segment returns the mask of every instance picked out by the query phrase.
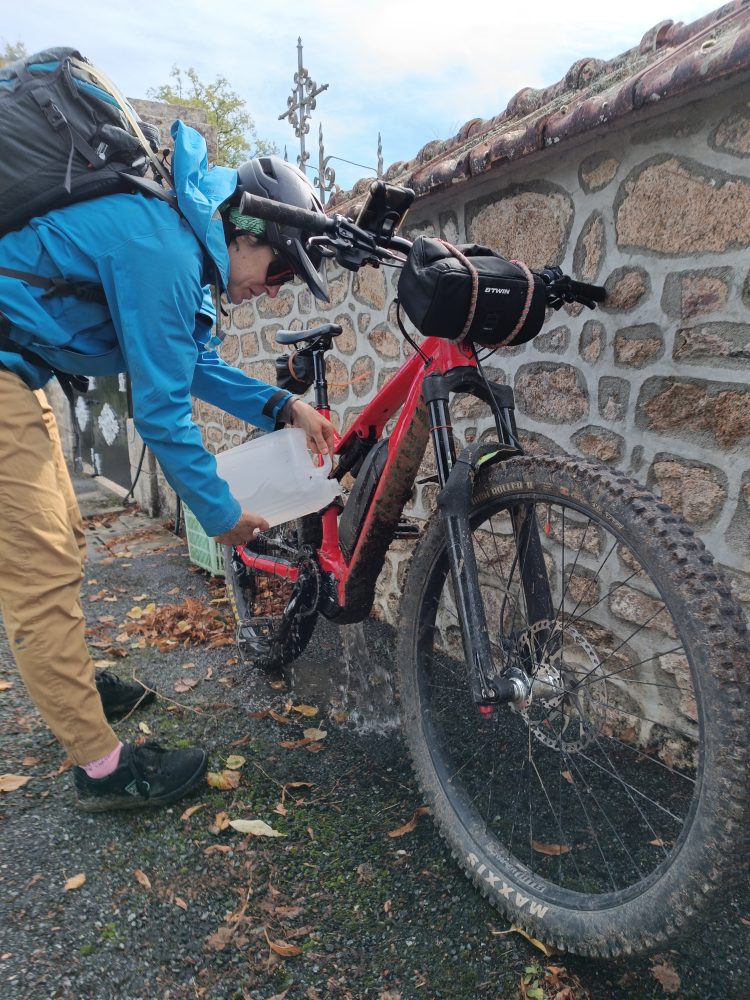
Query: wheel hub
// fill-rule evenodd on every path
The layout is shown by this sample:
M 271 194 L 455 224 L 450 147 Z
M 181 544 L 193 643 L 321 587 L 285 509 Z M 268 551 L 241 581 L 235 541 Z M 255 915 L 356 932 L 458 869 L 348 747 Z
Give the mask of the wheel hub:
M 519 652 L 525 663 L 531 666 L 532 690 L 530 701 L 520 712 L 534 737 L 547 746 L 568 753 L 582 751 L 596 739 L 606 718 L 607 706 L 607 690 L 604 672 L 598 657 L 590 642 L 571 625 L 557 621 L 543 620 L 533 624 L 518 637 Z

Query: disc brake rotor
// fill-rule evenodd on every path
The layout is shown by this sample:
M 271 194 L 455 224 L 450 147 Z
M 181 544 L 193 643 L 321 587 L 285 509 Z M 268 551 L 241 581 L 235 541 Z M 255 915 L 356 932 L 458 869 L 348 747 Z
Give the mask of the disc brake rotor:
M 530 702 L 520 713 L 527 723 L 533 736 L 548 747 L 568 753 L 582 751 L 595 740 L 606 720 L 607 708 L 607 691 L 605 675 L 598 657 L 590 642 L 571 625 L 549 620 L 543 620 L 535 623 L 518 636 L 519 651 L 526 663 L 531 665 L 532 689 Z

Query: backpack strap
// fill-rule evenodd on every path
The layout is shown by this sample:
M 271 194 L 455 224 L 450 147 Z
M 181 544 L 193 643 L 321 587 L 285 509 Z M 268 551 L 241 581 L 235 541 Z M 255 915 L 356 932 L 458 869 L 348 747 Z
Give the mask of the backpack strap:
M 23 271 L 0 267 L 0 276 L 14 278 L 34 287 L 44 289 L 43 299 L 61 296 L 73 296 L 82 300 L 106 305 L 106 297 L 102 286 L 90 283 L 69 281 L 63 278 L 48 278 Z
M 85 376 L 68 373 L 54 367 L 34 352 L 15 343 L 9 335 L 10 324 L 6 317 L 0 313 L 0 349 L 16 354 L 32 365 L 51 371 L 58 381 L 67 399 L 74 404 L 74 392 L 85 393 L 89 387 L 89 379 Z

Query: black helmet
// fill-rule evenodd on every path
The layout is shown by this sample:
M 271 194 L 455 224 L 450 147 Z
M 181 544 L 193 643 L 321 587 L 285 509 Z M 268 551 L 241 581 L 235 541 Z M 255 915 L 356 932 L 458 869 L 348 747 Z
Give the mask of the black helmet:
M 310 182 L 300 170 L 277 156 L 272 155 L 254 158 L 243 163 L 238 169 L 238 181 L 236 190 L 231 200 L 233 206 L 238 206 L 243 193 L 248 193 L 322 214 L 324 210 Z M 293 226 L 266 221 L 265 238 L 269 245 L 286 260 L 294 272 L 305 281 L 315 297 L 324 301 L 328 301 L 328 287 L 322 255 L 316 249 L 306 250 L 305 243 L 311 234 Z M 236 228 L 225 223 L 225 231 L 228 237 L 237 232 Z

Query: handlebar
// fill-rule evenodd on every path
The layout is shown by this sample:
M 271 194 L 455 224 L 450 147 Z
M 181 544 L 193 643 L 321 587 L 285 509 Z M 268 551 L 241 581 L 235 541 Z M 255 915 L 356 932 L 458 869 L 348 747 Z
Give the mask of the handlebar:
M 325 255 L 335 256 L 339 264 L 351 270 L 357 270 L 367 264 L 377 264 L 398 254 L 401 261 L 411 248 L 411 242 L 400 237 L 380 238 L 340 215 L 328 216 L 251 194 L 244 193 L 239 207 L 242 213 L 285 225 L 290 225 L 308 234 L 311 244 L 318 244 Z M 548 305 L 557 310 L 565 303 L 577 302 L 592 308 L 605 299 L 605 289 L 601 286 L 575 281 L 558 267 L 551 266 L 535 271 L 544 281 Z
M 565 302 L 577 302 L 594 309 L 597 302 L 603 302 L 606 297 L 606 292 L 604 287 L 573 280 L 569 275 L 565 275 L 559 267 L 547 267 L 536 272 L 544 282 L 548 305 L 555 309 L 559 309 Z
M 335 217 L 331 219 L 324 215 L 251 194 L 245 193 L 241 198 L 240 213 L 253 216 L 269 221 L 293 226 L 302 230 L 319 235 L 332 234 L 336 232 L 337 224 Z

